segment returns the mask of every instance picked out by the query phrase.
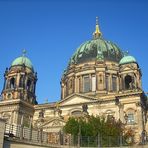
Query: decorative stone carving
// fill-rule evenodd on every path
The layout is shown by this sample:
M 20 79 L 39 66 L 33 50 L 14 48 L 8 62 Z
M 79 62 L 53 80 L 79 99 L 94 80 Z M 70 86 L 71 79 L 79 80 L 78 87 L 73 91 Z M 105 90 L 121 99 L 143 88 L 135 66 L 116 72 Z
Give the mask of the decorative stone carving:
M 88 109 L 88 105 L 87 104 L 83 104 L 82 107 L 83 113 L 87 113 L 88 115 L 88 111 L 87 111 Z
M 52 126 L 61 126 L 61 125 L 60 121 L 56 120 L 52 123 Z

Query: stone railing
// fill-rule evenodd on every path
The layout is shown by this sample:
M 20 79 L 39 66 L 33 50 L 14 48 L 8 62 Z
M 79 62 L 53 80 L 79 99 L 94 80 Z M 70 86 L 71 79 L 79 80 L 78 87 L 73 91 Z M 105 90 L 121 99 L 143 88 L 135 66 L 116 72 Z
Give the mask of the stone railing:
M 48 137 L 46 132 L 45 131 L 44 133 L 42 129 L 35 129 L 27 127 L 22 126 L 20 125 L 16 125 L 6 124 L 5 127 L 5 137 L 9 137 L 14 139 L 18 139 L 26 141 L 31 141 L 35 143 L 47 143 L 48 141 Z

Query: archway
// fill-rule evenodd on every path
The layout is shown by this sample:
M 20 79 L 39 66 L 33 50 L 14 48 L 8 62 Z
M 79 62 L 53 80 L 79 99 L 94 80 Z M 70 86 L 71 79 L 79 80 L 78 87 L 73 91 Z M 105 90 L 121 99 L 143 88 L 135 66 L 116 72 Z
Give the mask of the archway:
M 132 89 L 132 77 L 129 75 L 128 74 L 125 78 L 125 88 L 126 90 L 131 89 Z
M 27 90 L 29 90 L 30 92 L 31 86 L 31 80 L 28 80 L 27 83 Z
M 15 78 L 11 78 L 10 81 L 10 88 L 13 89 L 14 89 L 15 85 Z

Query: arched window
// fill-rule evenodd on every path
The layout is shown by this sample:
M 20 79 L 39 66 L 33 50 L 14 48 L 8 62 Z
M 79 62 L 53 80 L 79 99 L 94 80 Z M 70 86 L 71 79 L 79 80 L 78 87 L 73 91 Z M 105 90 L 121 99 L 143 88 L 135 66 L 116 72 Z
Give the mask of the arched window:
M 133 78 L 129 75 L 126 75 L 128 76 L 125 76 L 125 88 L 126 90 L 131 89 L 132 89 L 132 84 L 133 86 L 132 82 L 133 84 L 132 79 Z
M 27 90 L 30 90 L 31 88 L 31 80 L 28 80 L 27 83 Z
M 21 75 L 19 83 L 19 87 L 23 87 L 24 85 L 24 79 L 23 75 Z
M 10 81 L 10 88 L 13 89 L 15 88 L 15 78 L 11 78 Z
M 83 113 L 79 110 L 74 110 L 76 111 L 72 111 L 71 114 L 73 116 L 80 117 L 82 114 Z
M 114 75 L 112 78 L 112 89 L 113 91 L 117 91 L 117 79 Z
M 83 78 L 83 92 L 89 92 L 90 90 L 90 80 L 89 75 L 85 75 Z
M 72 89 L 73 86 L 73 82 L 71 78 L 69 81 L 69 89 Z

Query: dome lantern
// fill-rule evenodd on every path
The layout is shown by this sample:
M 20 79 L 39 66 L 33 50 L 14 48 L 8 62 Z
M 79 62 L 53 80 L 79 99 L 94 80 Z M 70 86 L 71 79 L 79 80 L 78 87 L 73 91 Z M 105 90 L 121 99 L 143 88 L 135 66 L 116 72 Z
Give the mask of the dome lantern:
M 98 17 L 96 17 L 96 29 L 94 33 L 93 34 L 93 38 L 96 39 L 100 37 L 101 37 L 102 33 L 100 31 L 98 21 Z
M 98 19 L 98 17 L 96 17 L 96 29 L 94 33 L 93 34 L 93 39 L 87 41 L 83 43 L 78 47 L 76 51 L 70 59 L 68 66 L 69 67 L 70 65 L 84 63 L 86 62 L 99 60 L 104 61 L 113 61 L 119 63 L 119 62 L 123 56 L 122 50 L 114 43 L 110 41 L 108 41 L 103 38 L 102 39 L 102 34 L 99 28 Z

